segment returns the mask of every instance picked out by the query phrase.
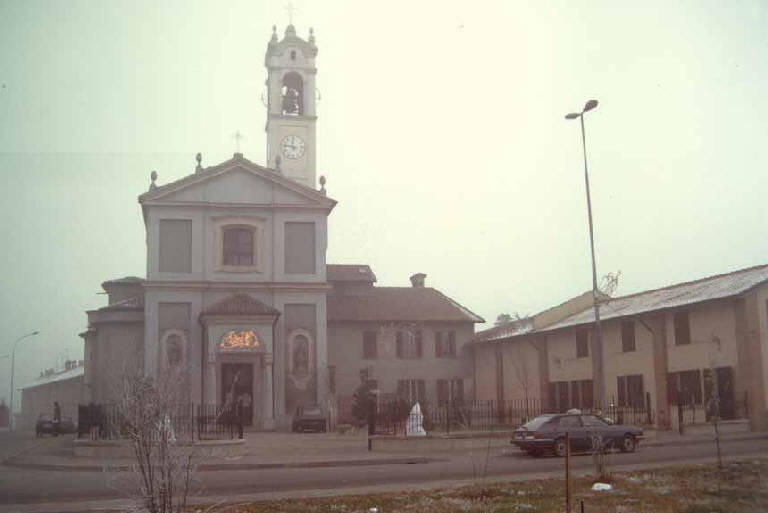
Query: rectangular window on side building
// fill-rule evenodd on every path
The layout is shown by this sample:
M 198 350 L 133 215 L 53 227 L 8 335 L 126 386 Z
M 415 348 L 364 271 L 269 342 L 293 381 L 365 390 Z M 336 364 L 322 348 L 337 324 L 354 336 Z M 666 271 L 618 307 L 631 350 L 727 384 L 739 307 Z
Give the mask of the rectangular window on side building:
M 622 352 L 632 352 L 636 350 L 635 331 L 635 321 L 623 321 L 621 324 L 621 330 Z
M 686 345 L 691 343 L 689 313 L 686 311 L 674 313 L 674 323 L 675 345 Z
M 576 358 L 584 358 L 589 356 L 589 352 L 588 341 L 589 341 L 588 332 L 585 328 L 581 330 L 577 330 L 575 335 L 576 343 Z

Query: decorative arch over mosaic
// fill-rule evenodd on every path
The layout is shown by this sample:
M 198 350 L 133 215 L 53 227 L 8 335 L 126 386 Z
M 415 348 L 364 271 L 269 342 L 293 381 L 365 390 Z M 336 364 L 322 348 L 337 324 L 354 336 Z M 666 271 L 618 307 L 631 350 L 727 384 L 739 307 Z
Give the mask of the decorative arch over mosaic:
M 221 338 L 219 342 L 219 349 L 224 351 L 231 350 L 240 350 L 255 349 L 259 348 L 260 343 L 258 336 L 254 330 L 244 330 L 240 331 L 230 330 L 225 333 Z

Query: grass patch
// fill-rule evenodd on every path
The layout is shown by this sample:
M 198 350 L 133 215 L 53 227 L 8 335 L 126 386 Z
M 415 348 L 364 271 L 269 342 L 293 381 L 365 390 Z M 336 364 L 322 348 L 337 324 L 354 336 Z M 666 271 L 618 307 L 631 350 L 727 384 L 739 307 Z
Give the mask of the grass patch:
M 591 490 L 593 479 L 579 478 L 574 480 L 573 495 L 574 512 L 579 511 L 579 502 L 583 500 L 585 513 L 734 513 L 768 512 L 768 458 L 728 463 L 719 471 L 715 465 L 699 465 L 675 467 L 650 471 L 613 474 L 613 491 L 597 492 Z M 450 513 L 514 513 L 561 512 L 565 510 L 564 481 L 556 479 L 503 483 L 424 492 L 405 492 L 359 496 L 286 500 L 258 503 L 227 508 L 229 513 L 367 513 L 375 507 L 381 513 L 409 512 Z

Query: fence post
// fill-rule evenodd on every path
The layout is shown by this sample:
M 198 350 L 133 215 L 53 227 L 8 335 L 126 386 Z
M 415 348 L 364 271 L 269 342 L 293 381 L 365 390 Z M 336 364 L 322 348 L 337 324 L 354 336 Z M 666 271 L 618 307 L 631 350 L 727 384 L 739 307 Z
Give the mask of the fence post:
M 684 434 L 683 417 L 683 412 L 682 395 L 679 389 L 676 397 L 678 398 L 677 403 L 678 427 L 679 434 L 682 435 Z
M 565 440 L 566 445 L 565 462 L 565 469 L 566 491 L 566 513 L 571 513 L 572 509 L 571 504 L 571 488 L 570 461 L 571 457 L 570 440 L 570 433 L 566 431 Z
M 446 424 L 446 434 L 450 434 L 450 400 L 447 400 L 445 404 Z
M 648 425 L 652 425 L 652 418 L 651 401 L 650 392 L 646 392 L 646 420 Z
M 749 419 L 749 411 L 748 396 L 748 392 L 746 389 L 744 392 L 744 414 L 745 418 Z

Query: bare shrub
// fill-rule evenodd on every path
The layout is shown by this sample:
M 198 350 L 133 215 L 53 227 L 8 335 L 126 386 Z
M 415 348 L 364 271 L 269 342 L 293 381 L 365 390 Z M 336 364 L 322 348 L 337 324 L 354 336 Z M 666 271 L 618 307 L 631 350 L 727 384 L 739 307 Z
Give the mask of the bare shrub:
M 188 498 L 196 469 L 193 459 L 192 430 L 179 429 L 182 424 L 189 425 L 188 418 L 191 413 L 190 406 L 184 403 L 186 377 L 183 371 L 169 369 L 156 378 L 139 371 L 123 373 L 118 380 L 114 396 L 116 415 L 122 437 L 128 439 L 136 462 L 128 469 L 115 474 L 115 484 L 137 501 L 137 510 L 153 513 L 181 513 L 186 511 Z

